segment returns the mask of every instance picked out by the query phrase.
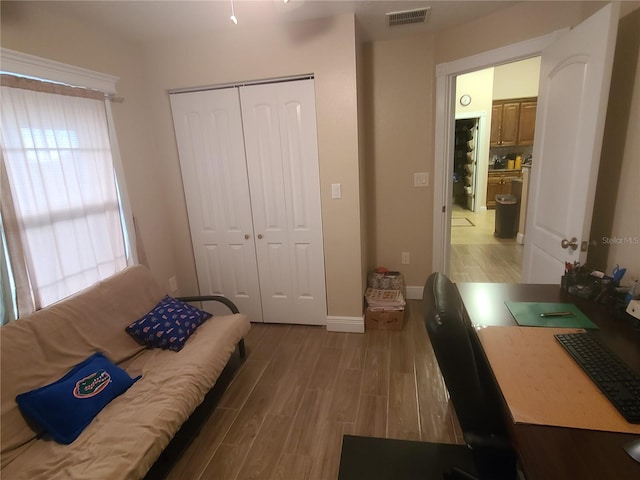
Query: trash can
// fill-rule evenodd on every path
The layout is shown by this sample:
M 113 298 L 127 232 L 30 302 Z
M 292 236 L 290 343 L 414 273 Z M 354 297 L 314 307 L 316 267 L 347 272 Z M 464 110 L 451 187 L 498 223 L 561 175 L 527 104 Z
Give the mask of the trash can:
M 495 197 L 496 202 L 495 215 L 495 227 L 494 236 L 501 238 L 511 238 L 516 237 L 518 225 L 519 204 L 517 196 L 507 194 L 500 194 Z

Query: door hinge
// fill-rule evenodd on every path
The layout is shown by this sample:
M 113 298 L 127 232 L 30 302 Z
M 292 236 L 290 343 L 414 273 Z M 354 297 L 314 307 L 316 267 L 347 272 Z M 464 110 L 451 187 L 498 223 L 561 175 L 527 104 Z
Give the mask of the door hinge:
M 581 244 L 581 252 L 587 252 L 588 248 L 589 241 L 582 241 Z
M 442 208 L 442 213 L 446 213 L 446 205 L 443 205 Z

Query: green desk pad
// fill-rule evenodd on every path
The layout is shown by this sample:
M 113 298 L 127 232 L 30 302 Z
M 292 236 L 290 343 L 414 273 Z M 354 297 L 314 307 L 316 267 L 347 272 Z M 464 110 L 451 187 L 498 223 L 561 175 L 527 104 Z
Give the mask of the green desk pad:
M 523 326 L 553 327 L 562 328 L 580 328 L 599 329 L 596 325 L 574 305 L 569 303 L 551 303 L 529 302 L 514 302 L 506 301 L 505 303 L 518 325 Z M 550 317 L 541 317 L 539 314 L 553 312 L 566 312 L 564 311 L 573 313 L 573 316 Z

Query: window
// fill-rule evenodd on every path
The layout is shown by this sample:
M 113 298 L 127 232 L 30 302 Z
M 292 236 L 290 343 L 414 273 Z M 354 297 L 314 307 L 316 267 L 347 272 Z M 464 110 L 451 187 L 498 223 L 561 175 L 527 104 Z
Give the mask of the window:
M 4 179 L 2 198 L 3 257 L 3 318 L 10 318 L 17 307 L 6 305 L 8 298 L 19 296 L 32 298 L 32 310 L 51 304 L 123 269 L 132 261 L 121 193 L 115 174 L 109 125 L 109 115 L 103 95 L 81 89 L 57 86 L 51 91 L 50 84 L 3 75 L 1 121 L 2 156 Z M 17 270 L 22 266 L 26 271 L 26 282 L 16 281 Z M 17 306 L 18 316 L 27 312 Z M 8 241 L 13 236 L 19 237 L 19 242 Z M 11 224 L 15 230 L 5 235 Z M 14 295 L 5 294 L 11 286 Z M 5 220 L 12 215 L 14 222 Z

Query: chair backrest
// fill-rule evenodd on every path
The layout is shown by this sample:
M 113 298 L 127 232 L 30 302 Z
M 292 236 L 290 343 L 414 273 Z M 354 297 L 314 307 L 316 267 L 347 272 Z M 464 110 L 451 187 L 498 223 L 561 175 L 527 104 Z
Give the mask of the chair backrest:
M 456 286 L 443 274 L 436 272 L 426 280 L 423 296 L 424 322 L 438 363 L 444 379 L 465 437 L 472 435 L 481 437 L 504 433 L 505 429 L 500 410 L 500 400 L 486 363 L 479 355 L 483 355 Z

